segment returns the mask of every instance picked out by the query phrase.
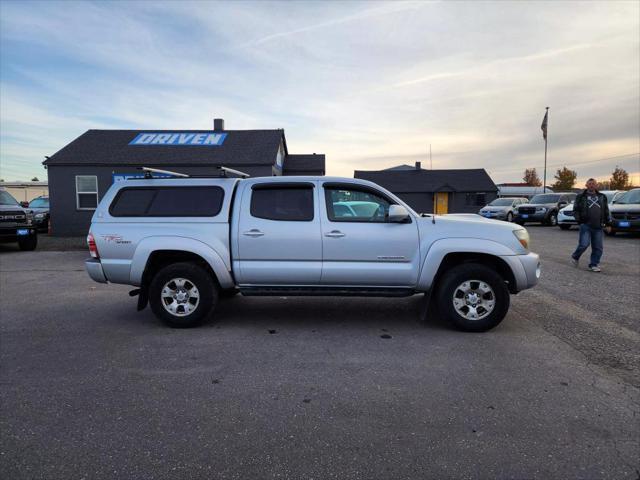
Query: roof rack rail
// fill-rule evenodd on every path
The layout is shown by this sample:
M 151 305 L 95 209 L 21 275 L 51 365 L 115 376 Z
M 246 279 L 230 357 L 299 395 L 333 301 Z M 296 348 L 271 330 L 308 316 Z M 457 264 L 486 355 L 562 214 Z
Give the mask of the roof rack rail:
M 229 173 L 240 176 L 242 178 L 246 178 L 250 177 L 250 175 L 241 171 L 222 166 L 221 166 L 219 167 L 218 167 L 221 171 L 222 176 L 226 177 Z
M 159 179 L 153 176 L 153 173 L 168 175 L 173 177 L 186 178 L 218 178 L 222 177 L 224 178 L 228 177 L 228 174 L 232 174 L 244 178 L 250 177 L 250 175 L 244 172 L 226 167 L 222 166 L 218 167 L 220 173 L 218 177 L 211 175 L 190 175 L 178 172 L 147 167 L 138 167 L 138 169 L 145 172 L 144 179 Z
M 189 175 L 183 173 L 175 172 L 167 170 L 158 169 L 147 167 L 137 167 L 141 170 L 145 172 L 145 179 L 153 179 L 152 173 L 158 173 L 183 178 L 189 178 Z

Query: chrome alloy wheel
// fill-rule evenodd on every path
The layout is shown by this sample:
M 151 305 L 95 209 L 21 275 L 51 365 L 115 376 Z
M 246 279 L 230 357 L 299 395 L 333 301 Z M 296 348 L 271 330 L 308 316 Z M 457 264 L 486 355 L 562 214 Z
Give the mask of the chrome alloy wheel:
M 200 294 L 197 288 L 190 280 L 182 278 L 174 278 L 167 282 L 164 286 L 161 293 L 162 306 L 172 315 L 182 317 L 189 315 L 195 311 L 200 301 Z
M 459 315 L 468 320 L 480 320 L 484 318 L 492 312 L 495 306 L 496 299 L 493 289 L 485 282 L 477 280 L 468 280 L 459 285 L 454 291 L 453 296 L 453 304 L 456 311 Z

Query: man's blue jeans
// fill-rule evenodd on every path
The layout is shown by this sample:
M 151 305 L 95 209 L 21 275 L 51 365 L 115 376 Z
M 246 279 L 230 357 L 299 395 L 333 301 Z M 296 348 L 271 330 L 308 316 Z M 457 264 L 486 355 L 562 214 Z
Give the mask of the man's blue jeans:
M 591 243 L 591 256 L 589 266 L 590 267 L 599 265 L 603 252 L 603 229 L 601 228 L 592 227 L 587 224 L 581 224 L 579 232 L 579 242 L 575 251 L 571 256 L 577 261 L 580 257 L 589 246 Z

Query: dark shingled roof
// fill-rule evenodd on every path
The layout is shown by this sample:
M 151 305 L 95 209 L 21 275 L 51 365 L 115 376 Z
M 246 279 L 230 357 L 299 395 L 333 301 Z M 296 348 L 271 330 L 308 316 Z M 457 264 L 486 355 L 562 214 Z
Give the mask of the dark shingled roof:
M 284 164 L 284 175 L 293 175 L 297 174 L 302 175 L 308 174 L 323 175 L 325 174 L 325 154 L 291 154 L 286 157 Z
M 151 162 L 155 165 L 173 165 L 177 163 L 188 165 L 274 165 L 279 144 L 284 141 L 284 130 L 227 130 L 220 132 L 209 130 L 150 130 L 89 130 L 77 138 L 42 163 L 46 165 L 146 165 Z M 130 146 L 129 144 L 140 132 L 175 133 L 195 132 L 200 133 L 226 133 L 227 137 L 221 146 L 172 146 L 168 145 L 140 146 Z
M 497 191 L 497 187 L 484 169 L 463 169 L 429 170 L 412 168 L 408 169 L 373 171 L 354 171 L 354 177 L 374 182 L 394 193 L 410 193 L 443 191 L 454 192 L 473 192 L 478 191 L 482 192 Z

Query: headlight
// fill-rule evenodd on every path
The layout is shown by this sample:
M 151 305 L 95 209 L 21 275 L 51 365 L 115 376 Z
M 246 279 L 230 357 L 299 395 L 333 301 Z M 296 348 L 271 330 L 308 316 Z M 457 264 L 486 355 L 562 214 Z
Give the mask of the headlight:
M 529 250 L 530 244 L 530 238 L 527 230 L 525 229 L 515 229 L 517 230 L 513 230 L 513 233 L 518 240 L 521 245 L 526 249 Z
M 44 214 L 43 213 L 39 213 L 35 215 L 35 219 L 38 219 L 39 220 L 44 218 Z
M 548 210 L 544 207 L 538 207 L 537 206 L 536 211 L 541 212 L 545 212 Z

